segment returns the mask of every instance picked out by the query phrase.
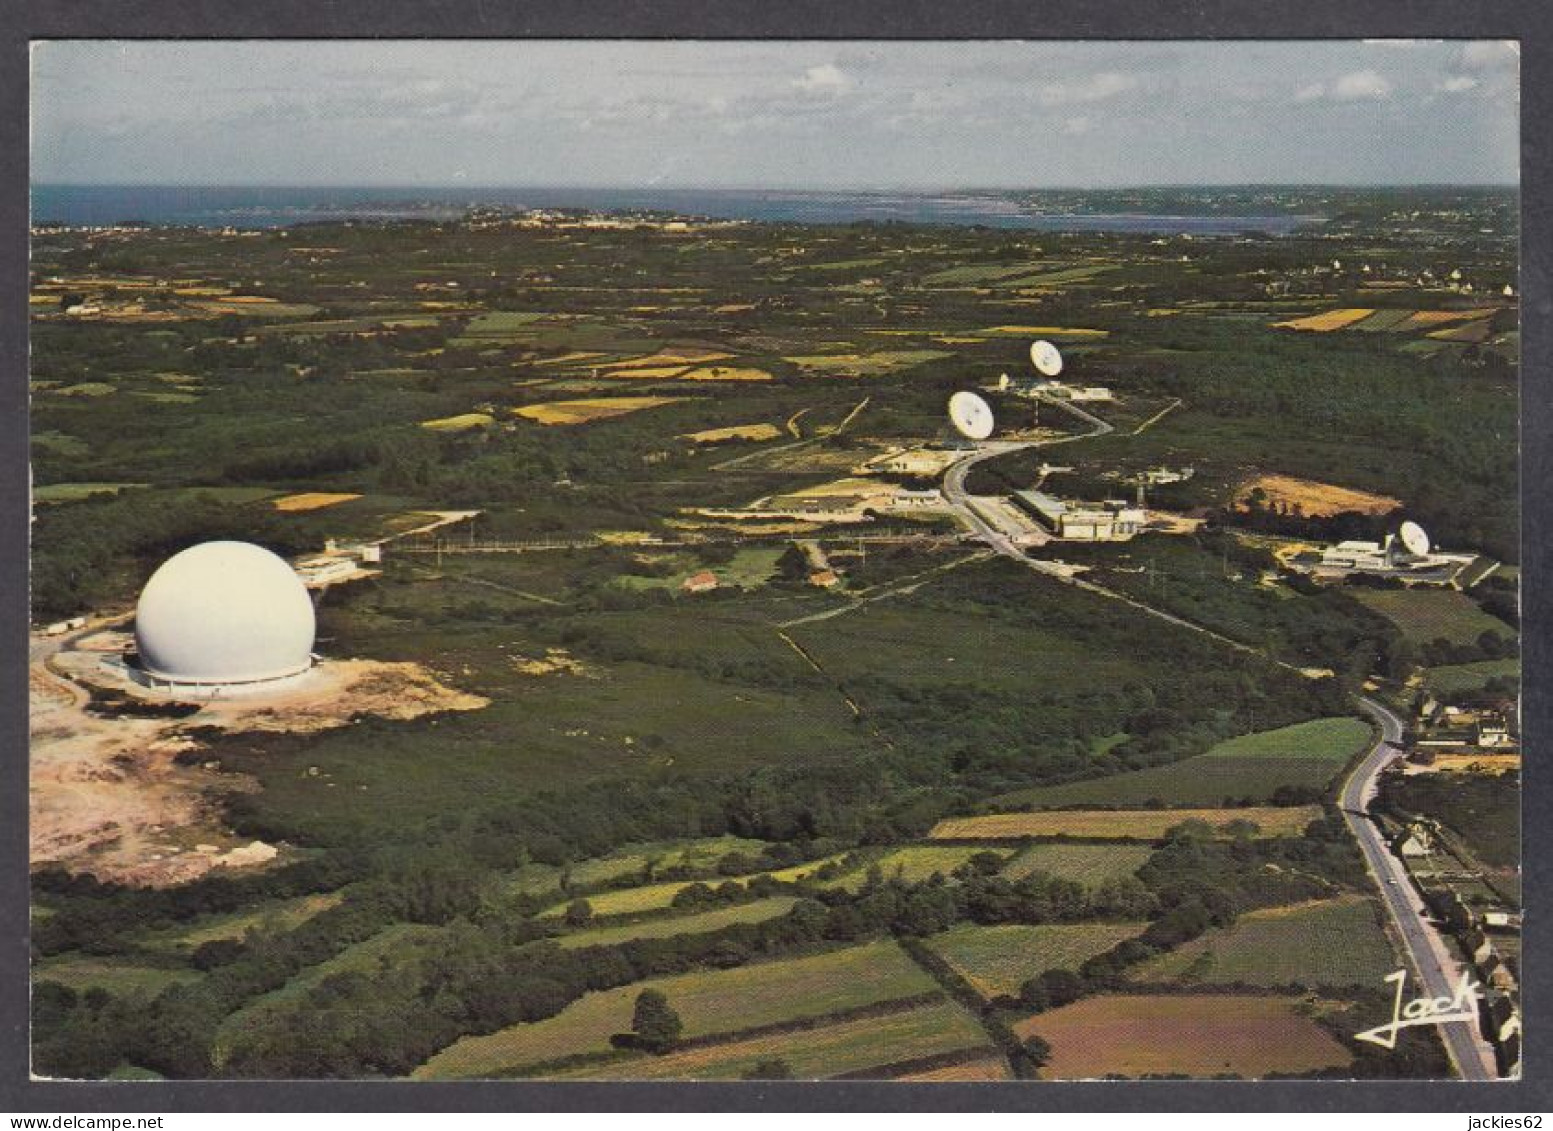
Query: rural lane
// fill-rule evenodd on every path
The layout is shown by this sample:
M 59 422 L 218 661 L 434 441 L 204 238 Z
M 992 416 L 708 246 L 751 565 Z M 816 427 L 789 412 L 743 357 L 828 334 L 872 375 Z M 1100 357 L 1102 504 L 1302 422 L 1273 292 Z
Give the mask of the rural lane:
M 1388 913 L 1405 948 L 1424 996 L 1452 998 L 1466 967 L 1452 955 L 1444 938 L 1429 919 L 1403 862 L 1391 853 L 1377 824 L 1368 817 L 1368 807 L 1376 794 L 1380 772 L 1398 755 L 1403 733 L 1402 719 L 1381 704 L 1361 696 L 1359 706 L 1381 726 L 1381 738 L 1344 783 L 1340 796 L 1340 808 L 1362 851 Z M 1480 1036 L 1476 1023 L 1457 1021 L 1439 1025 L 1441 1038 L 1461 1077 L 1472 1082 L 1499 1078 L 1493 1048 Z M 1376 1017 L 1376 1025 L 1387 1019 Z

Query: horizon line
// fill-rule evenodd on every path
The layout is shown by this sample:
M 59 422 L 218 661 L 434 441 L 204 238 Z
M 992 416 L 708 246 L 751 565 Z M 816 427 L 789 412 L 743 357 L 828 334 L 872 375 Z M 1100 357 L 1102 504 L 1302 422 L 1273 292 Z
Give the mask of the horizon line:
M 396 183 L 388 182 L 290 182 L 274 181 L 226 182 L 90 181 L 29 181 L 29 190 L 45 188 L 268 189 L 356 189 L 395 190 L 544 191 L 737 192 L 953 193 L 959 192 L 1084 192 L 1203 188 L 1226 189 L 1384 189 L 1469 188 L 1520 189 L 1520 180 L 1390 181 L 1166 181 L 1152 182 L 1040 185 L 1018 184 L 902 185 L 696 184 L 578 184 L 550 183 L 504 184 L 466 184 L 459 182 Z

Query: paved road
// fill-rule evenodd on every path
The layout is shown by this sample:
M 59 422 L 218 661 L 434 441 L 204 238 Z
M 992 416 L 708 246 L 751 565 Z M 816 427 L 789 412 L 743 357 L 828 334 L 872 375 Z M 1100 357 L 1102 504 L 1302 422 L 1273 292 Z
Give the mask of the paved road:
M 976 536 L 1001 554 L 1024 560 L 1024 551 L 1008 536 L 983 519 L 969 504 L 969 497 L 965 487 L 966 478 L 973 467 L 986 460 L 1036 446 L 1036 441 L 983 441 L 976 450 L 949 467 L 944 476 L 942 490 L 945 500 Z
M 1414 974 L 1423 986 L 1413 985 L 1406 996 L 1453 997 L 1464 968 L 1423 911 L 1423 903 L 1401 860 L 1390 852 L 1378 826 L 1366 815 L 1377 790 L 1379 773 L 1399 754 L 1395 746 L 1403 737 L 1403 723 L 1393 712 L 1375 701 L 1360 698 L 1360 705 L 1382 728 L 1382 738 L 1345 782 L 1339 799 L 1345 818 L 1359 843 L 1388 912 L 1407 951 Z M 1480 1037 L 1476 1024 L 1458 1021 L 1440 1025 L 1441 1037 L 1463 1080 L 1496 1080 L 1497 1069 L 1492 1047 Z M 1389 1019 L 1381 1017 L 1374 1021 L 1378 1026 Z

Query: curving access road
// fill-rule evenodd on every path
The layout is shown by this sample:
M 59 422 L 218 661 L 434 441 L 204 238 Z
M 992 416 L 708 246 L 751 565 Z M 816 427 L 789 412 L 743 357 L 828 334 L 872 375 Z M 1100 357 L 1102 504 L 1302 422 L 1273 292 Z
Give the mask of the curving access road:
M 1368 698 L 1359 698 L 1359 706 L 1381 727 L 1381 738 L 1344 783 L 1339 802 L 1345 818 L 1362 851 L 1418 982 L 1404 996 L 1452 997 L 1466 967 L 1454 957 L 1439 930 L 1431 923 L 1403 862 L 1390 851 L 1377 824 L 1368 817 L 1368 807 L 1375 796 L 1381 771 L 1398 756 L 1404 723 L 1393 711 Z M 1475 1023 L 1459 1021 L 1439 1025 L 1440 1036 L 1461 1078 L 1473 1082 L 1499 1078 L 1493 1048 L 1481 1037 Z M 1375 1023 L 1382 1024 L 1388 1019 L 1377 1017 Z

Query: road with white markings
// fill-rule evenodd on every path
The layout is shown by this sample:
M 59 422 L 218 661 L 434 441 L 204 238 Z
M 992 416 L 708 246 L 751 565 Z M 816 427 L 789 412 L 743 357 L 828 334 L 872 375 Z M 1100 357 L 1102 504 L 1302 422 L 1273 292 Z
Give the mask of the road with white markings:
M 1404 723 L 1396 714 L 1376 701 L 1361 697 L 1360 707 L 1381 726 L 1381 738 L 1344 784 L 1339 800 L 1346 820 L 1360 846 L 1384 904 L 1408 956 L 1416 982 L 1406 997 L 1452 998 L 1466 967 L 1453 955 L 1439 929 L 1430 921 L 1403 862 L 1388 849 L 1379 826 L 1368 817 L 1368 808 L 1377 791 L 1379 774 L 1399 755 Z M 1481 1036 L 1476 1022 L 1455 1021 L 1439 1025 L 1440 1035 L 1462 1079 L 1477 1081 L 1499 1078 L 1493 1049 Z M 1376 1017 L 1377 1026 L 1389 1019 Z

